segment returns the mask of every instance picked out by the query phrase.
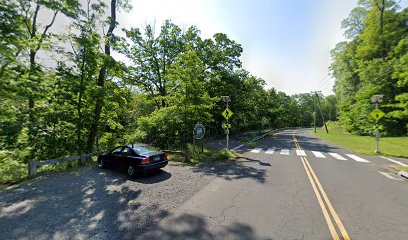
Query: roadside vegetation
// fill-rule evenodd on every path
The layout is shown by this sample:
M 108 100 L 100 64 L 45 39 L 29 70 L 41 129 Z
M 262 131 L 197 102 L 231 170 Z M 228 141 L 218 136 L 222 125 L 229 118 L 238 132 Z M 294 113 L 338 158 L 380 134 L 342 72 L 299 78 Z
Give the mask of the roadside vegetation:
M 193 150 L 193 147 L 190 143 L 188 147 L 190 156 L 186 160 L 184 152 L 172 153 L 168 153 L 168 157 L 169 161 L 187 163 L 185 164 L 190 164 L 194 165 L 202 163 L 214 163 L 223 162 L 231 160 L 237 160 L 244 156 L 238 153 L 229 151 L 223 149 L 219 150 L 204 145 L 203 152 L 202 151 L 201 146 L 197 146 L 196 151 Z
M 403 171 L 408 172 L 408 166 L 394 165 L 390 165 L 390 167 L 391 167 L 398 171 Z
M 327 122 L 329 133 L 328 135 L 324 128 L 318 128 L 316 134 L 316 135 L 333 143 L 344 148 L 357 153 L 369 155 L 375 155 L 374 151 L 375 149 L 375 136 L 360 136 L 354 135 L 345 131 L 343 127 L 337 122 Z M 408 137 L 381 137 L 379 144 L 380 148 L 380 152 L 384 155 L 398 157 L 408 158 Z
M 50 1 L 0 0 L 0 124 L 1 171 L 0 181 L 11 181 L 25 176 L 24 170 L 29 160 L 44 160 L 109 150 L 115 146 L 136 142 L 151 143 L 159 148 L 187 151 L 186 146 L 192 143 L 192 129 L 197 122 L 206 126 L 206 137 L 215 138 L 224 135 L 221 125 L 225 120 L 221 114 L 226 107 L 220 96 L 231 96 L 229 107 L 234 114 L 229 121 L 235 133 L 257 129 L 312 126 L 318 107 L 326 120 L 340 121 L 347 132 L 369 136 L 373 122 L 366 116 L 373 108 L 369 98 L 374 94 L 385 94 L 381 108 L 387 115 L 379 121 L 385 128 L 383 133 L 388 136 L 407 136 L 408 63 L 407 44 L 407 8 L 400 11 L 393 1 L 361 1 L 358 6 L 343 23 L 347 41 L 338 44 L 332 51 L 331 75 L 336 79 L 335 96 L 325 96 L 308 93 L 288 95 L 273 88 L 265 89 L 266 81 L 252 74 L 243 68 L 240 59 L 244 50 L 240 44 L 223 33 L 216 33 L 210 38 L 203 38 L 197 26 L 180 27 L 168 19 L 158 26 L 148 23 L 141 27 L 132 26 L 125 29 L 116 18 L 117 12 L 130 10 L 131 6 L 127 0 L 113 0 L 108 3 L 96 0 L 83 1 L 75 0 Z M 56 19 L 65 19 L 65 31 L 55 31 Z M 315 125 L 322 125 L 322 120 L 319 116 Z M 406 143 L 401 143 L 389 142 L 397 146 Z M 317 105 L 317 96 L 321 103 Z
M 408 20 L 408 8 L 402 8 L 398 5 L 399 1 L 369 0 L 371 1 L 358 1 L 358 6 L 351 11 L 348 18 L 342 21 L 342 26 L 346 40 L 337 44 L 335 48 L 331 50 L 332 63 L 330 67 L 332 77 L 336 80 L 334 89 L 338 102 L 338 119 L 346 131 L 358 135 L 371 136 L 375 120 L 368 115 L 375 107 L 371 100 L 372 95 L 384 95 L 383 100 L 378 107 L 386 114 L 378 123 L 383 125 L 382 136 L 407 136 L 408 128 L 408 29 L 406 24 Z M 386 147 L 389 142 L 390 146 L 394 143 L 397 149 L 398 144 L 402 149 L 406 142 L 405 138 L 389 139 L 385 138 L 383 143 Z M 390 149 L 391 153 L 399 154 L 398 152 Z M 366 138 L 360 138 L 364 143 Z M 363 150 L 363 144 L 359 144 Z
M 0 146 L 2 167 L 0 181 L 11 181 L 25 176 L 24 170 L 29 160 L 44 160 L 109 150 L 115 146 L 136 142 L 151 143 L 162 149 L 175 149 L 185 151 L 186 142 L 191 144 L 193 126 L 198 123 L 205 124 L 207 137 L 212 138 L 223 135 L 221 112 L 226 108 L 220 96 L 228 95 L 232 99 L 228 107 L 235 113 L 230 120 L 233 131 L 237 133 L 248 130 L 310 125 L 313 119 L 312 114 L 315 96 L 311 94 L 301 94 L 290 96 L 273 88 L 265 89 L 265 81 L 242 68 L 240 58 L 244 50 L 241 45 L 223 33 L 214 33 L 213 37 L 206 39 L 201 37 L 200 30 L 194 26 L 180 27 L 168 19 L 158 26 L 148 23 L 144 26 L 122 29 L 121 23 L 116 21 L 116 13 L 129 10 L 132 6 L 126 1 L 113 0 L 108 3 L 92 0 L 86 2 L 77 0 L 57 1 L 0 0 L 0 103 Z M 335 120 L 335 96 L 321 96 L 323 111 L 327 119 Z M 53 27 L 59 19 L 65 19 L 65 31 L 56 31 Z M 116 59 L 119 54 L 127 61 Z

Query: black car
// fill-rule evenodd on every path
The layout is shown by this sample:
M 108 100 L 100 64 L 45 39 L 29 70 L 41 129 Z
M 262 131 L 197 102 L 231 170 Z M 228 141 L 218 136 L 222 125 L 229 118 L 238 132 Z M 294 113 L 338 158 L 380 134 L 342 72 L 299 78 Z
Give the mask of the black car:
M 105 154 L 98 155 L 98 164 L 100 168 L 114 167 L 125 168 L 127 169 L 127 174 L 132 177 L 140 173 L 144 173 L 152 171 L 157 170 L 164 167 L 168 164 L 167 154 L 158 150 L 157 149 L 146 144 L 129 144 L 131 145 L 117 147 L 111 151 Z

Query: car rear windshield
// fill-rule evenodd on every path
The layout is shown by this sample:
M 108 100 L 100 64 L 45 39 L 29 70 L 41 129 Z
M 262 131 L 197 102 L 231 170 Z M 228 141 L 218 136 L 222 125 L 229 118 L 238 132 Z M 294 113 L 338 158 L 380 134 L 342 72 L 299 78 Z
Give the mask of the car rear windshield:
M 134 150 L 137 154 L 142 155 L 147 154 L 152 152 L 156 152 L 159 151 L 155 148 L 147 145 L 142 145 L 144 146 L 137 146 L 133 147 Z

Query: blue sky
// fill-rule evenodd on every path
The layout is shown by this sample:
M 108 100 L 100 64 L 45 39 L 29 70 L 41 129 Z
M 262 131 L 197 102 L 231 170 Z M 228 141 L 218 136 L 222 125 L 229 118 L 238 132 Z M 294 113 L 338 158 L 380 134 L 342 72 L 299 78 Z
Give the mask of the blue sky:
M 244 50 L 241 60 L 244 68 L 256 76 L 263 78 L 267 84 L 266 88 L 272 87 L 290 94 L 301 93 L 321 90 L 325 95 L 332 94 L 333 79 L 328 76 L 328 68 L 330 64 L 330 58 L 329 51 L 339 42 L 343 40 L 342 33 L 340 26 L 341 22 L 356 5 L 356 0 L 246 0 L 131 0 L 133 8 L 131 12 L 118 14 L 118 20 L 122 28 L 141 27 L 148 23 L 155 23 L 158 28 L 165 19 L 170 19 L 179 26 L 184 27 L 195 25 L 200 29 L 204 38 L 210 38 L 214 33 L 221 32 L 226 33 L 230 38 L 241 44 Z

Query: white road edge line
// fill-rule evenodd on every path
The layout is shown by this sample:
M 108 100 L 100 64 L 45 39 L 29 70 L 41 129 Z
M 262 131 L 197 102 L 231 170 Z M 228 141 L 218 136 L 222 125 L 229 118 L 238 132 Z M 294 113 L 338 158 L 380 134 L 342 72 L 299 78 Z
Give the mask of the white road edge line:
M 377 172 L 384 176 L 390 179 L 400 181 L 403 179 L 399 179 L 395 178 L 388 173 L 384 172 L 379 172 L 381 171 Z
M 334 157 L 335 159 L 340 160 L 347 161 L 347 159 L 337 153 L 327 153 L 330 155 Z
M 371 162 L 367 160 L 353 154 L 344 154 L 347 156 L 351 158 L 356 161 L 361 162 Z
M 240 145 L 236 147 L 230 150 L 237 150 L 245 145 Z
M 310 151 L 316 156 L 314 157 L 321 158 L 326 158 L 326 156 L 324 156 L 321 152 L 315 151 Z
M 396 160 L 394 160 L 390 158 L 383 156 L 379 156 L 384 159 L 400 165 L 403 166 L 408 166 L 408 165 Z

